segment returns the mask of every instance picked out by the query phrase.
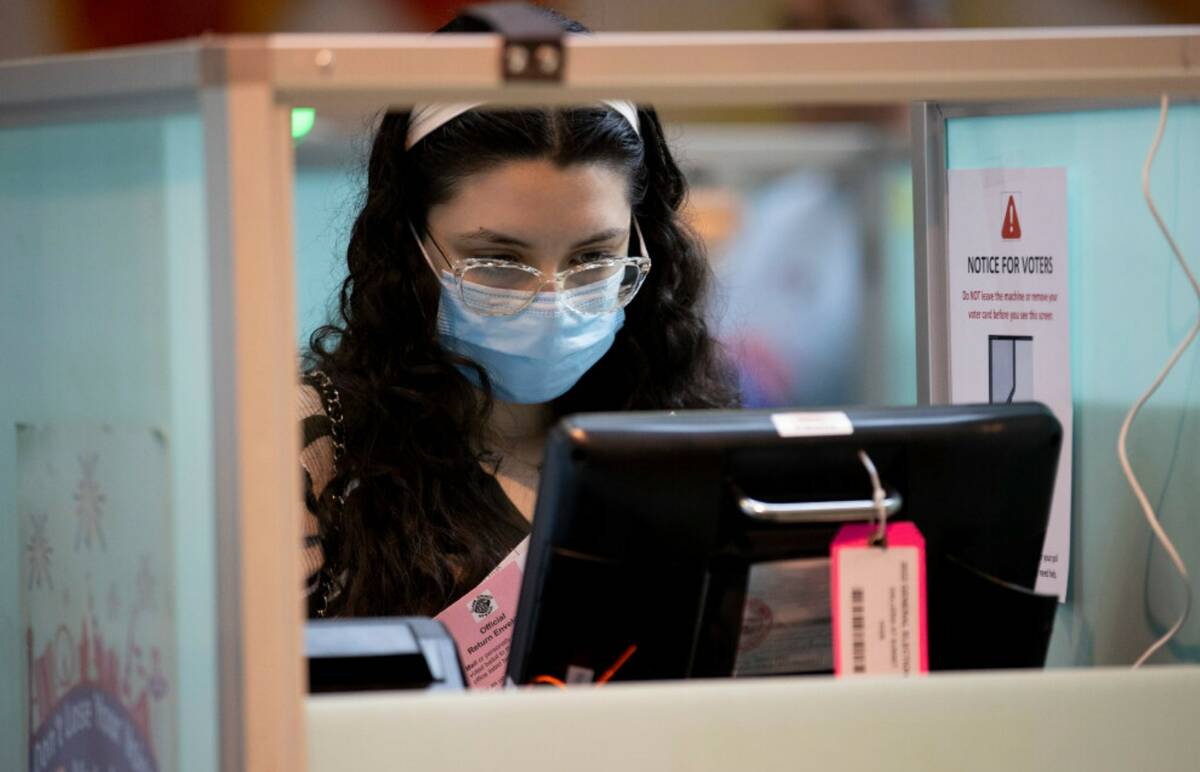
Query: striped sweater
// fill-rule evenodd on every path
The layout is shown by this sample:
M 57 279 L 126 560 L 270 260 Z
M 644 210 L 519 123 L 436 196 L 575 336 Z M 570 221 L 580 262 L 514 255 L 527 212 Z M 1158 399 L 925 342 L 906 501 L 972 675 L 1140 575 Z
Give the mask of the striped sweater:
M 317 588 L 320 571 L 324 564 L 324 555 L 321 541 L 320 526 L 317 515 L 318 503 L 335 474 L 332 434 L 332 423 L 325 412 L 319 391 L 311 385 L 301 384 L 298 393 L 302 432 L 302 444 L 300 460 L 304 490 L 305 509 L 303 527 L 303 562 L 305 574 L 305 596 L 311 596 Z
M 340 509 L 337 493 L 352 490 L 355 483 L 333 482 L 337 476 L 335 457 L 334 426 L 326 411 L 321 392 L 307 380 L 299 386 L 298 395 L 302 432 L 300 462 L 302 470 L 304 510 L 302 558 L 305 574 L 304 591 L 310 616 L 322 616 L 328 600 L 336 596 L 339 580 L 345 579 L 345 574 L 332 579 L 324 569 L 326 565 L 324 548 L 331 534 L 324 530 L 318 512 L 325 516 L 325 525 L 329 529 L 329 514 L 337 515 Z M 507 548 L 516 547 L 528 532 L 526 525 Z M 524 527 L 525 523 L 514 505 L 510 515 Z M 468 587 L 478 582 L 482 577 L 467 582 Z

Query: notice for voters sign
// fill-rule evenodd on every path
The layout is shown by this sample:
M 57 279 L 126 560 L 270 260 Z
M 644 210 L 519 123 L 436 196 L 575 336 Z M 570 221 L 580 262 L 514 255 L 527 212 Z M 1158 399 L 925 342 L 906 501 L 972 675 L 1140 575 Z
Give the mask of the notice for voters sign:
M 1069 341 L 1067 201 L 1065 168 L 953 169 L 948 174 L 948 309 L 950 401 L 954 403 L 1006 403 L 1035 400 L 1049 406 L 1063 426 L 1064 435 L 1047 534 L 1035 590 L 1065 599 L 1069 566 L 1072 460 L 1072 396 Z

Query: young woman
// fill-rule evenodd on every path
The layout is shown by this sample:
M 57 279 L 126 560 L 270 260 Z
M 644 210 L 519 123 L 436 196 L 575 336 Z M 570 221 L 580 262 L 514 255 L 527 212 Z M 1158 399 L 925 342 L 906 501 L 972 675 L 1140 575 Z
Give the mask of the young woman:
M 529 531 L 545 434 L 560 416 L 581 411 L 728 407 L 737 401 L 730 379 L 701 315 L 709 274 L 702 246 L 679 218 L 687 186 L 665 143 L 656 112 L 623 101 L 566 108 L 503 110 L 481 105 L 423 105 L 384 116 L 371 149 L 365 198 L 352 230 L 337 322 L 313 334 L 301 394 L 307 510 L 305 549 L 310 615 L 434 615 L 480 582 Z

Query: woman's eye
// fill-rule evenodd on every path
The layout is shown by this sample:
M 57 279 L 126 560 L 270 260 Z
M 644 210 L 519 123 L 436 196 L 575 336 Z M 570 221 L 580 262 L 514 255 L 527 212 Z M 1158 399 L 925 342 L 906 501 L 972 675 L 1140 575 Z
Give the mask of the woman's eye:
M 603 260 L 612 259 L 616 256 L 610 252 L 602 251 L 593 251 L 577 255 L 574 259 L 575 264 L 586 264 Z

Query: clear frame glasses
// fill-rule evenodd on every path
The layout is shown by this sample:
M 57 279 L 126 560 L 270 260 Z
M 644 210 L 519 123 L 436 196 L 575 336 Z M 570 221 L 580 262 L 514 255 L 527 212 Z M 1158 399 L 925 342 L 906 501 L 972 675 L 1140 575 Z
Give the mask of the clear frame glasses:
M 554 305 L 560 300 L 568 307 L 580 313 L 594 315 L 612 313 L 624 307 L 634 298 L 649 272 L 651 264 L 639 226 L 635 218 L 634 227 L 641 245 L 642 256 L 606 257 L 586 262 L 552 274 L 548 274 L 532 266 L 513 261 L 490 258 L 470 258 L 452 262 L 440 247 L 435 244 L 454 276 L 455 290 L 466 306 L 476 313 L 488 316 L 510 316 L 520 313 L 536 303 L 540 306 L 539 294 L 551 283 L 556 293 L 545 301 Z M 410 225 L 414 237 L 431 268 L 438 273 L 414 228 Z

